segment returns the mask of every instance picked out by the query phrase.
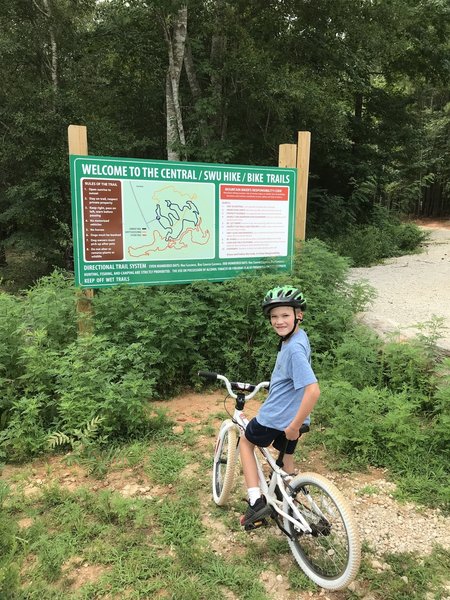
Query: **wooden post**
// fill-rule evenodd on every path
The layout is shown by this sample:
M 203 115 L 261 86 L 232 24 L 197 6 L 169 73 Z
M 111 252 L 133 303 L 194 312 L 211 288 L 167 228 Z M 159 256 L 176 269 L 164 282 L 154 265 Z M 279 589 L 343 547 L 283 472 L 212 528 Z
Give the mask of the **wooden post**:
M 297 144 L 281 144 L 279 147 L 279 157 L 278 166 L 282 168 L 297 168 Z
M 306 229 L 307 199 L 308 186 L 309 166 L 310 153 L 311 133 L 306 131 L 298 131 L 297 159 L 297 183 L 296 206 L 296 211 L 295 240 L 305 241 Z
M 310 144 L 311 135 L 310 132 L 306 132 L 298 131 L 298 144 L 281 144 L 279 147 L 279 157 L 278 166 L 286 168 L 297 168 L 296 210 L 295 221 L 295 237 L 296 241 L 304 241 L 306 232 L 307 197 L 309 168 Z
M 78 331 L 79 335 L 92 333 L 93 328 L 92 317 L 92 300 L 94 296 L 94 289 L 84 288 L 78 291 L 77 304 L 77 312 L 79 317 L 78 322 Z M 69 125 L 68 130 L 68 139 L 69 155 L 88 155 L 87 132 L 86 126 Z

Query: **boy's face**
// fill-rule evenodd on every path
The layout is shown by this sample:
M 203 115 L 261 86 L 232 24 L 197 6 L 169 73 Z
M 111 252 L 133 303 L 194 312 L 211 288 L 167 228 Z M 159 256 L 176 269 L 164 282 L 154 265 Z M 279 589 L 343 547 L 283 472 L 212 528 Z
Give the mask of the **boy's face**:
M 270 312 L 270 323 L 277 334 L 282 337 L 288 335 L 292 330 L 294 326 L 296 315 L 300 320 L 302 317 L 302 312 L 298 309 L 295 310 L 289 306 L 274 307 Z

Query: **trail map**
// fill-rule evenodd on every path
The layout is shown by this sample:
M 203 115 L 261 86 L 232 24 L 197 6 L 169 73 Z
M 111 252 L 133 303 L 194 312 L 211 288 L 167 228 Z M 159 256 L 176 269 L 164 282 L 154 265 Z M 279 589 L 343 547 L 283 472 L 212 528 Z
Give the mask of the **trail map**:
M 74 254 L 76 284 L 82 287 L 103 287 L 120 284 L 137 285 L 184 283 L 202 279 L 218 281 L 234 277 L 240 272 L 268 267 L 289 270 L 292 264 L 296 169 L 289 169 L 151 161 L 85 156 L 71 156 L 71 171 Z

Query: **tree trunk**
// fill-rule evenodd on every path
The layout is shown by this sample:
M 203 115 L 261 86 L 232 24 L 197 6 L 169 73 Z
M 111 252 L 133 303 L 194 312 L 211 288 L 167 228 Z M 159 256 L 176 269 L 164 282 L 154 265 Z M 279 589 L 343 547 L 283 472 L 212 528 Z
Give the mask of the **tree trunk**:
M 362 93 L 356 93 L 354 99 L 354 122 L 352 138 L 352 152 L 354 155 L 357 151 L 360 141 L 361 131 L 362 116 L 363 110 L 363 97 Z
M 200 85 L 196 73 L 192 56 L 190 44 L 188 39 L 185 47 L 184 64 L 186 74 L 192 95 L 195 103 L 198 103 L 201 99 L 202 95 Z M 199 129 L 202 145 L 203 147 L 207 147 L 209 142 L 208 130 L 208 126 L 206 121 L 200 112 L 198 113 L 199 125 Z
M 172 28 L 164 19 L 163 24 L 165 37 L 168 50 L 169 66 L 166 81 L 166 107 L 167 129 L 167 153 L 168 159 L 178 161 L 182 155 L 184 160 L 186 160 L 186 143 L 182 115 L 179 92 L 180 77 L 184 59 L 187 33 L 187 7 L 185 6 L 178 10 Z
M 58 68 L 58 51 L 54 27 L 53 26 L 53 18 L 51 6 L 48 0 L 42 0 L 43 8 L 38 5 L 36 0 L 32 0 L 36 8 L 47 18 L 49 25 L 50 51 L 49 68 L 52 85 L 55 96 L 57 95 L 59 85 Z
M 228 41 L 222 30 L 221 25 L 225 18 L 225 3 L 221 0 L 217 0 L 215 5 L 216 19 L 216 30 L 212 36 L 210 60 L 212 68 L 211 77 L 211 88 L 218 107 L 214 126 L 218 136 L 222 141 L 226 137 L 228 121 L 227 116 L 227 108 L 224 91 L 225 86 L 223 72 L 223 67 L 224 59 L 227 49 Z

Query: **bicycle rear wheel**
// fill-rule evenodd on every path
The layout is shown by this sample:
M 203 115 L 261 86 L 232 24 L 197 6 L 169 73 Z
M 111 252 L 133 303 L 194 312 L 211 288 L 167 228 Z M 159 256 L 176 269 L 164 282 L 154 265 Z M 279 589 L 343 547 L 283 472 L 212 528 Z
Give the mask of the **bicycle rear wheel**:
M 358 530 L 347 502 L 337 488 L 325 478 L 315 473 L 305 473 L 296 477 L 289 486 L 293 489 L 294 503 L 310 526 L 312 533 L 303 532 L 288 520 L 284 518 L 284 526 L 291 536 L 289 540 L 290 549 L 300 567 L 310 579 L 323 588 L 333 590 L 345 588 L 356 576 L 360 564 L 361 550 Z M 284 511 L 292 516 L 292 510 L 284 500 Z
M 212 485 L 213 497 L 216 504 L 220 506 L 224 505 L 228 500 L 234 484 L 236 466 L 236 462 L 238 454 L 238 448 L 239 432 L 236 426 L 231 419 L 227 419 L 223 423 L 219 432 L 216 443 L 213 462 Z

